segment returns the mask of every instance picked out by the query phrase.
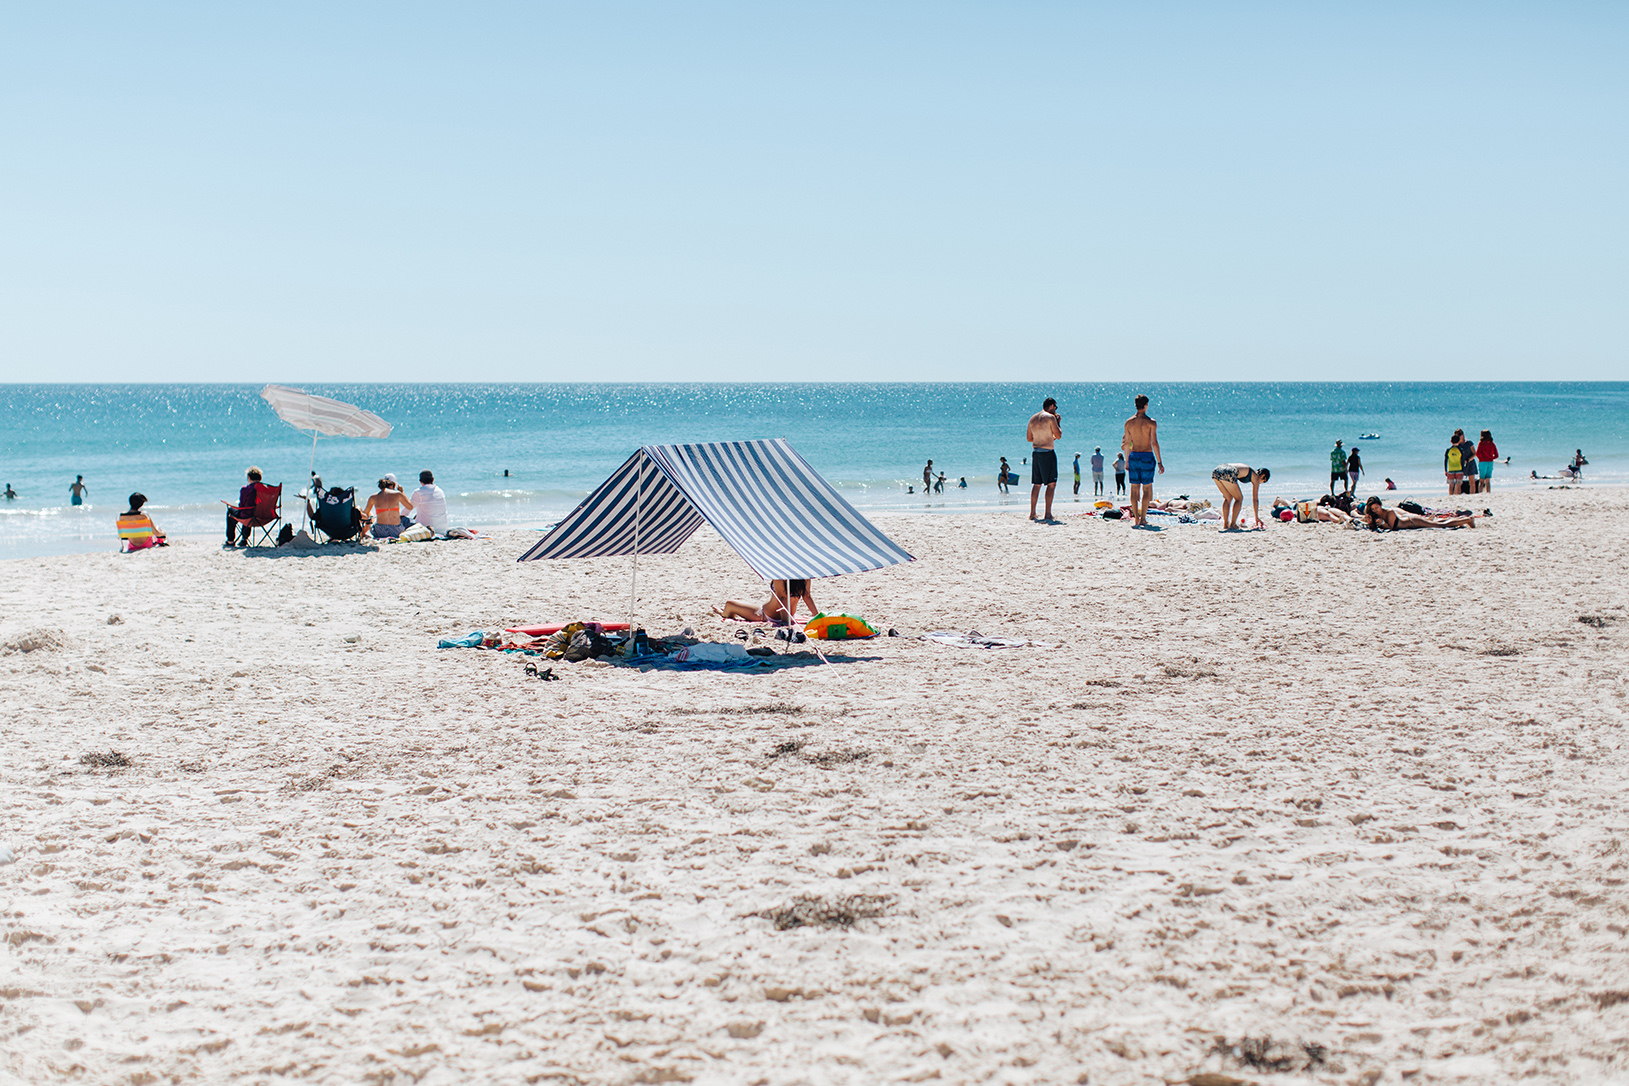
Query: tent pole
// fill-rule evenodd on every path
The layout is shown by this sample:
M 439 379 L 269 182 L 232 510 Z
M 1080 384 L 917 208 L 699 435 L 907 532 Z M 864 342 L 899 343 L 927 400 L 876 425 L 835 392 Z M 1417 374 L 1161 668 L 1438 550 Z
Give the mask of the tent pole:
M 636 465 L 636 492 L 633 554 L 630 596 L 630 614 L 628 628 L 628 638 L 631 647 L 636 627 L 635 622 L 637 588 L 637 560 L 639 552 L 642 504 L 642 482 L 644 458 L 642 448 L 640 457 Z

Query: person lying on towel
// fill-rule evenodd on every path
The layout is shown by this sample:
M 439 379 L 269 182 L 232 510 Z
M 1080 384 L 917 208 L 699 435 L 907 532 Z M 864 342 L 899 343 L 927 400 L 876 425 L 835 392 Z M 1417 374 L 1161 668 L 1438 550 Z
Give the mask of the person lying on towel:
M 1379 496 L 1371 496 L 1365 504 L 1362 514 L 1367 525 L 1372 528 L 1391 530 L 1436 528 L 1475 528 L 1476 516 L 1459 516 L 1443 518 L 1430 518 L 1384 509 Z
M 813 599 L 807 579 L 779 580 L 770 581 L 770 597 L 760 606 L 728 600 L 720 607 L 713 607 L 712 612 L 725 619 L 738 619 L 750 622 L 763 622 L 778 625 L 790 625 L 800 604 L 806 606 L 811 616 L 820 613 Z

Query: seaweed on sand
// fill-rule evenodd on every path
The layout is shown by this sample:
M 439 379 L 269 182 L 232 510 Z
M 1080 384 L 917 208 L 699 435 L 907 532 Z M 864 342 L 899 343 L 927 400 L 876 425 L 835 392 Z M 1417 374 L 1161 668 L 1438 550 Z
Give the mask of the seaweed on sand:
M 801 895 L 786 904 L 752 914 L 770 920 L 778 932 L 804 926 L 849 928 L 862 919 L 871 919 L 883 915 L 892 899 L 888 895 L 856 894 L 829 899 L 813 895 Z

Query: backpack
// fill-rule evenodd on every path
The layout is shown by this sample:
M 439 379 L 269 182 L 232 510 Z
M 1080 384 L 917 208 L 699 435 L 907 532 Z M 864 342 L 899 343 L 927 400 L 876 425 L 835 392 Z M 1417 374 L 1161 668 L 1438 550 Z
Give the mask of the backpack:
M 1462 472 L 1463 468 L 1463 459 L 1461 449 L 1457 446 L 1452 446 L 1447 451 L 1447 464 L 1446 471 L 1452 473 Z

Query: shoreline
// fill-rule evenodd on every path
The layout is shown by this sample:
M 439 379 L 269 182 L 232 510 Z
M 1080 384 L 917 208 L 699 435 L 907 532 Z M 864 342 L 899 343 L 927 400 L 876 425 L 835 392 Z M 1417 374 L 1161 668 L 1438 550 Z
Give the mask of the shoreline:
M 1011 509 L 1027 515 L 1029 483 L 1014 486 L 1009 500 L 969 506 L 946 506 L 923 508 L 903 508 L 898 505 L 869 505 L 853 503 L 867 517 L 954 516 L 1002 515 Z M 21 554 L 8 553 L 5 544 L 0 540 L 0 563 L 42 557 L 117 552 L 117 534 L 113 526 L 117 512 L 107 518 L 109 546 L 101 540 L 59 541 L 47 549 Z M 1532 494 L 1562 490 L 1613 492 L 1629 489 L 1629 482 L 1591 482 L 1580 485 L 1553 480 L 1525 480 L 1522 488 L 1500 487 L 1490 495 L 1495 498 L 1508 494 Z M 516 521 L 483 522 L 476 520 L 465 525 L 484 533 L 503 531 L 544 531 L 569 510 L 548 514 L 552 519 L 542 527 Z M 1449 497 L 1446 493 L 1426 494 L 1417 489 L 1400 489 L 1393 491 L 1377 491 L 1384 501 L 1415 500 L 1430 505 Z M 157 514 L 156 518 L 172 540 L 204 541 L 225 538 L 219 529 L 207 532 L 170 531 L 163 523 L 161 507 L 149 505 Z M 1072 495 L 1054 497 L 1054 508 L 1067 511 L 1070 506 L 1088 507 L 1097 499 L 1083 494 L 1077 499 Z M 1486 495 L 1459 495 L 1458 504 L 1479 504 Z M 1212 500 L 1213 505 L 1219 504 L 1219 496 L 1201 491 L 1195 498 Z M 1287 496 L 1287 488 L 1269 486 L 1275 496 Z M 1118 506 L 1127 504 L 1127 498 L 1108 495 Z M 1270 504 L 1271 497 L 1263 493 L 1264 502 Z

